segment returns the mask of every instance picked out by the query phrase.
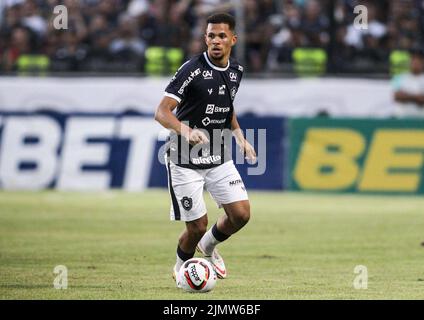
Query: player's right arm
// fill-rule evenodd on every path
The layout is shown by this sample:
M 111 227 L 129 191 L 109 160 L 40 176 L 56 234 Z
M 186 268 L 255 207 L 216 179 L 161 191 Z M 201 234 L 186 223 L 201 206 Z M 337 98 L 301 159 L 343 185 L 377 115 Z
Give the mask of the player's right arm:
M 182 136 L 193 145 L 200 143 L 208 143 L 208 140 L 205 134 L 199 130 L 193 129 L 188 126 L 177 119 L 173 112 L 174 109 L 178 106 L 179 102 L 173 98 L 168 96 L 164 96 L 156 110 L 155 115 L 155 120 L 159 122 L 162 126 L 168 129 L 173 131 Z
M 159 122 L 164 127 L 184 137 L 190 144 L 194 145 L 200 143 L 207 143 L 208 141 L 207 137 L 201 131 L 191 128 L 176 117 L 173 111 L 187 96 L 189 92 L 193 78 L 200 73 L 199 67 L 189 60 L 179 68 L 165 90 L 165 94 L 158 107 L 155 114 L 155 120 Z

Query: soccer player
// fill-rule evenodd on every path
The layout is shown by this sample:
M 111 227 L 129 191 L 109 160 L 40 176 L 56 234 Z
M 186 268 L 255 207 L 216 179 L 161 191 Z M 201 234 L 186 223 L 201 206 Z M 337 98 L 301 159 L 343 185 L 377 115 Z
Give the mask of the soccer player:
M 227 272 L 224 261 L 216 249 L 216 245 L 226 240 L 244 226 L 250 219 L 250 205 L 247 193 L 241 178 L 231 158 L 225 132 L 231 132 L 246 159 L 256 162 L 256 153 L 252 145 L 247 142 L 239 125 L 233 105 L 233 101 L 238 90 L 243 73 L 243 67 L 230 57 L 232 47 L 236 44 L 235 21 L 231 14 L 219 13 L 208 17 L 205 38 L 207 51 L 199 54 L 182 65 L 171 80 L 156 111 L 155 118 L 160 124 L 171 131 L 168 141 L 168 148 L 166 158 L 169 190 L 172 202 L 170 219 L 185 221 L 185 229 L 179 238 L 173 275 L 178 284 L 177 273 L 185 261 L 193 257 L 197 248 L 212 264 L 219 278 L 226 278 Z M 207 231 L 208 219 L 203 194 L 204 187 L 209 192 L 220 208 L 224 207 L 225 215 L 220 216 L 216 223 Z M 176 115 L 172 112 L 176 108 Z

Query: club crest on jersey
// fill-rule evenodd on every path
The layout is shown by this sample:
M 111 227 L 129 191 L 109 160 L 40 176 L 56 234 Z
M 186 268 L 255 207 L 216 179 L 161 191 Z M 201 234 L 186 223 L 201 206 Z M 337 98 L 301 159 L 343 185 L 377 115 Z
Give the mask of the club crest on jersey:
M 204 80 L 213 79 L 213 71 L 211 70 L 204 70 L 202 73 Z
M 231 72 L 229 73 L 230 81 L 235 82 L 237 82 L 237 73 L 233 72 Z
M 219 85 L 219 90 L 218 94 L 221 95 L 225 95 L 225 88 L 226 86 L 225 85 L 221 85 L 220 87 Z
M 232 88 L 230 94 L 231 92 L 231 99 L 234 100 L 237 92 L 237 87 L 234 87 Z
M 181 203 L 183 207 L 186 211 L 188 211 L 192 209 L 192 198 L 190 198 L 186 196 L 181 199 Z

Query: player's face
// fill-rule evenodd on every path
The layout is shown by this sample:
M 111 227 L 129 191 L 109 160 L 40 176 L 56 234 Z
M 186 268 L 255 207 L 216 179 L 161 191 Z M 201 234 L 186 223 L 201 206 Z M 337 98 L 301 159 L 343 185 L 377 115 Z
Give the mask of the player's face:
M 206 44 L 208 48 L 208 54 L 211 59 L 216 63 L 223 66 L 227 64 L 231 51 L 232 46 L 237 42 L 237 37 L 230 29 L 228 24 L 223 23 L 215 24 L 210 23 L 207 27 L 205 38 Z

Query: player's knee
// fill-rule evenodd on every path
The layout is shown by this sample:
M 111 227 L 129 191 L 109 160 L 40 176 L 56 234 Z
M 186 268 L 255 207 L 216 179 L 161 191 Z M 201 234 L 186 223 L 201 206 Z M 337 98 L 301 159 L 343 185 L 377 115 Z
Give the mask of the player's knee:
M 246 208 L 236 211 L 238 212 L 234 215 L 234 221 L 237 226 L 241 227 L 247 224 L 250 219 L 250 209 Z
M 199 223 L 194 223 L 190 225 L 187 229 L 188 229 L 188 232 L 191 238 L 195 240 L 200 240 L 206 232 L 207 230 L 207 223 L 201 222 L 197 222 Z
M 200 227 L 199 228 L 195 228 L 190 231 L 190 234 L 193 239 L 198 241 L 202 238 L 206 231 L 206 228 Z

